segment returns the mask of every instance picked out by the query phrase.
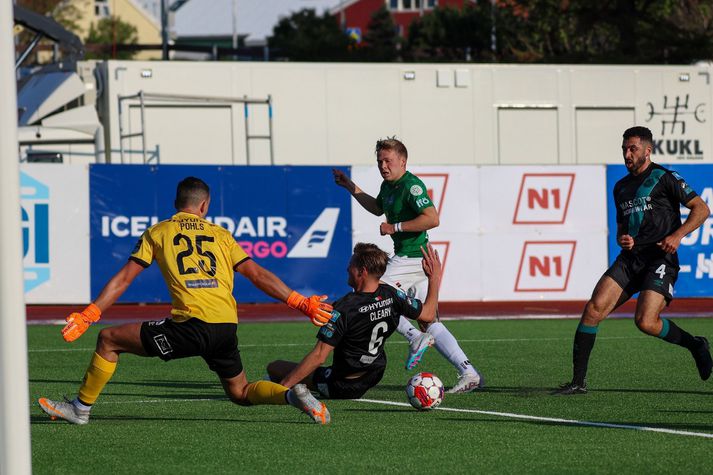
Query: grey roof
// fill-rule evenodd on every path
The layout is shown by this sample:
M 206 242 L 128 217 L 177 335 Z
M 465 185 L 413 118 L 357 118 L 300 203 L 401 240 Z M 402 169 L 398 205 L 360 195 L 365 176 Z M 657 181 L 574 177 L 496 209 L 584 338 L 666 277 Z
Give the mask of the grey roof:
M 278 23 L 279 19 L 306 8 L 314 9 L 320 14 L 341 4 L 345 0 L 190 0 L 177 11 L 175 15 L 173 30 L 177 38 L 186 37 L 230 37 L 233 33 L 233 2 L 236 2 L 236 14 L 237 32 L 241 37 L 246 36 L 246 44 L 264 44 L 266 38 L 272 35 L 273 27 Z

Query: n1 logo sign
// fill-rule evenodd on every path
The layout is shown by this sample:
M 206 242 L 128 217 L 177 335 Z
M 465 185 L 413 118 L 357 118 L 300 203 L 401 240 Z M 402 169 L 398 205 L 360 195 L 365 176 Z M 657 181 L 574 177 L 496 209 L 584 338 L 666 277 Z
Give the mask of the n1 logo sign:
M 425 173 L 418 175 L 427 187 L 427 193 L 440 215 L 442 210 L 443 204 L 445 197 L 449 175 L 445 173 Z
M 575 173 L 541 174 L 524 173 L 522 179 L 512 224 L 561 224 L 565 223 L 575 177 Z
M 514 292 L 548 291 L 566 291 L 573 261 L 577 241 L 527 241 L 524 243 Z
M 448 254 L 450 246 L 450 241 L 430 241 L 431 245 L 438 254 L 441 262 L 442 272 L 442 276 L 445 276 L 446 266 Z

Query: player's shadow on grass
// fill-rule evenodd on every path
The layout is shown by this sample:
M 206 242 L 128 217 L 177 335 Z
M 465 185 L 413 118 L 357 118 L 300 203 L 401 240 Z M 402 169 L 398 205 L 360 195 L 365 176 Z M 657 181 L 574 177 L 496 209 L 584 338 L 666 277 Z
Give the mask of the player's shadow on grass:
M 135 386 L 152 387 L 169 388 L 192 389 L 223 389 L 219 381 L 208 381 L 204 382 L 196 381 L 164 381 L 149 380 L 131 381 L 112 380 L 110 383 L 111 386 Z M 82 382 L 75 379 L 67 380 L 35 379 L 30 379 L 30 383 L 44 383 L 55 384 L 55 383 L 80 385 Z
M 713 391 L 682 390 L 664 389 L 630 388 L 614 388 L 608 389 L 597 388 L 593 389 L 589 389 L 589 393 L 630 393 L 653 394 L 670 394 L 693 395 L 713 396 Z
M 512 386 L 487 386 L 469 393 L 453 395 L 448 394 L 447 397 L 455 396 L 460 397 L 477 394 L 502 394 L 523 397 L 550 395 L 558 388 L 554 387 Z M 590 387 L 589 394 L 606 393 L 622 393 L 645 394 L 663 394 L 682 395 L 713 396 L 713 391 L 681 390 L 668 389 L 626 388 L 615 388 L 603 389 L 597 388 L 591 389 Z M 403 393 L 404 387 L 400 385 L 386 384 L 380 384 L 377 389 Z M 570 396 L 575 399 L 586 397 L 585 395 Z M 376 393 L 371 396 L 377 396 Z
M 483 423 L 497 423 L 524 424 L 540 426 L 562 427 L 563 426 L 583 428 L 608 429 L 609 430 L 642 430 L 636 428 L 647 428 L 664 429 L 680 431 L 702 431 L 713 432 L 713 424 L 677 423 L 650 423 L 642 421 L 629 422 L 623 421 L 589 421 L 593 424 L 585 424 L 573 422 L 521 420 L 500 418 L 480 418 L 468 417 L 464 418 L 444 417 L 437 418 L 442 421 L 446 421 L 450 423 L 461 422 L 482 424 Z M 598 424 L 608 424 L 622 427 L 612 427 Z
M 124 422 L 128 424 L 132 424 L 138 422 L 172 422 L 183 423 L 192 422 L 201 423 L 205 422 L 258 424 L 262 425 L 267 424 L 285 424 L 314 425 L 314 423 L 306 419 L 298 420 L 267 420 L 263 419 L 223 418 L 189 417 L 148 417 L 128 415 L 124 416 L 104 416 L 100 415 L 96 416 L 92 415 L 90 420 L 90 424 L 114 421 L 117 422 Z M 58 420 L 53 421 L 46 415 L 31 415 L 30 420 L 31 424 L 61 424 L 72 425 L 64 421 Z
M 367 408 L 363 409 L 359 408 L 348 408 L 340 409 L 340 411 L 348 412 L 369 413 L 395 413 L 414 412 L 413 408 L 404 406 L 397 408 L 382 408 L 378 409 L 372 408 Z
M 684 414 L 713 414 L 713 410 L 708 411 L 694 410 L 661 410 L 657 412 L 665 413 Z
M 681 390 L 668 389 L 628 388 L 589 388 L 588 392 L 591 394 L 606 393 L 622 393 L 645 394 L 699 395 L 706 396 L 713 396 L 713 391 Z M 489 393 L 510 394 L 518 396 L 551 395 L 558 387 L 538 387 L 516 386 L 486 386 L 485 388 L 474 391 L 474 393 Z M 575 395 L 574 398 L 578 398 L 583 397 L 583 395 Z
M 107 390 L 102 393 L 102 398 L 110 397 L 131 398 L 141 397 L 142 398 L 156 400 L 185 400 L 186 402 L 195 401 L 216 401 L 229 400 L 223 391 L 212 390 L 210 393 L 190 393 L 170 392 L 157 394 L 155 393 L 128 393 L 118 392 L 110 390 Z
M 556 388 L 546 387 L 548 388 L 540 387 L 511 387 L 491 386 L 487 386 L 484 388 L 478 389 L 470 393 L 457 394 L 456 396 L 462 396 L 466 394 L 493 393 L 501 393 L 510 394 L 518 396 L 528 396 L 544 394 L 549 394 Z M 404 392 L 404 386 L 398 385 L 381 384 L 377 387 L 380 389 L 396 391 L 400 393 Z M 451 387 L 446 386 L 446 390 Z

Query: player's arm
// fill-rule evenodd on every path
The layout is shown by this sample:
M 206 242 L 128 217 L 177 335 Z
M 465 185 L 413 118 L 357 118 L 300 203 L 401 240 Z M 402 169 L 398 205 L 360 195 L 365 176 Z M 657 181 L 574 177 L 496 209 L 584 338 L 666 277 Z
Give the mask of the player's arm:
M 622 249 L 629 250 L 633 249 L 634 243 L 634 238 L 627 234 L 622 234 L 623 232 L 622 226 L 619 224 L 617 224 L 617 242 Z
M 94 303 L 102 312 L 106 310 L 118 300 L 128 288 L 133 281 L 145 268 L 132 260 L 129 260 L 109 281 L 102 290 Z
M 430 323 L 436 318 L 440 284 L 442 276 L 442 266 L 437 251 L 428 243 L 426 250 L 422 246 L 421 250 L 423 255 L 422 266 L 425 273 L 428 278 L 428 292 L 420 314 L 417 320 L 423 323 Z
M 348 176 L 338 169 L 332 169 L 335 181 L 336 184 L 346 189 L 365 210 L 377 216 L 381 216 L 383 213 L 383 209 L 379 205 L 376 198 L 366 193 L 353 182 Z
M 670 235 L 665 237 L 661 242 L 656 244 L 667 253 L 674 253 L 678 248 L 682 239 L 691 232 L 701 226 L 710 215 L 710 210 L 708 206 L 699 196 L 696 196 L 689 201 L 685 205 L 690 211 L 688 217 L 680 227 Z
M 329 355 L 334 350 L 334 346 L 328 344 L 322 341 L 318 341 L 313 350 L 305 356 L 301 362 L 280 382 L 281 385 L 290 388 L 302 381 L 310 375 L 325 362 Z
M 61 332 L 64 339 L 68 342 L 72 342 L 81 336 L 91 324 L 99 320 L 102 313 L 108 309 L 127 289 L 136 277 L 143 271 L 144 267 L 132 260 L 129 260 L 108 282 L 102 290 L 96 300 L 88 306 L 81 312 L 71 313 L 66 319 L 67 323 Z
M 323 302 L 328 297 L 314 295 L 308 298 L 289 288 L 280 278 L 251 259 L 246 259 L 236 266 L 236 271 L 245 277 L 257 288 L 271 297 L 286 303 L 289 307 L 299 310 L 309 317 L 315 326 L 323 326 L 331 317 L 332 306 Z
M 389 235 L 399 231 L 404 232 L 420 232 L 430 230 L 440 225 L 438 213 L 433 205 L 422 209 L 419 215 L 415 218 L 411 220 L 398 223 L 381 223 L 380 230 L 382 235 Z

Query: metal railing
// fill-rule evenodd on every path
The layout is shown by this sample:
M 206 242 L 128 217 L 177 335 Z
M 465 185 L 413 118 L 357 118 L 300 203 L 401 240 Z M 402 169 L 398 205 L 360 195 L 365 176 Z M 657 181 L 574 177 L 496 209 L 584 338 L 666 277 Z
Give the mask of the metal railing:
M 243 104 L 245 124 L 246 164 L 250 165 L 250 140 L 269 140 L 270 164 L 274 166 L 273 139 L 273 126 L 272 99 L 270 94 L 266 99 L 249 98 L 245 95 L 241 98 L 188 95 L 149 93 L 142 90 L 135 94 L 118 97 L 119 135 L 121 163 L 124 163 L 124 140 L 140 136 L 144 164 L 148 164 L 151 160 L 148 155 L 146 144 L 146 117 L 145 110 L 148 102 L 206 104 Z M 268 135 L 251 135 L 249 124 L 250 113 L 248 107 L 252 105 L 262 105 L 267 106 L 268 118 Z M 124 101 L 138 101 L 140 109 L 140 131 L 124 133 Z M 156 158 L 158 164 L 158 153 L 151 158 Z

